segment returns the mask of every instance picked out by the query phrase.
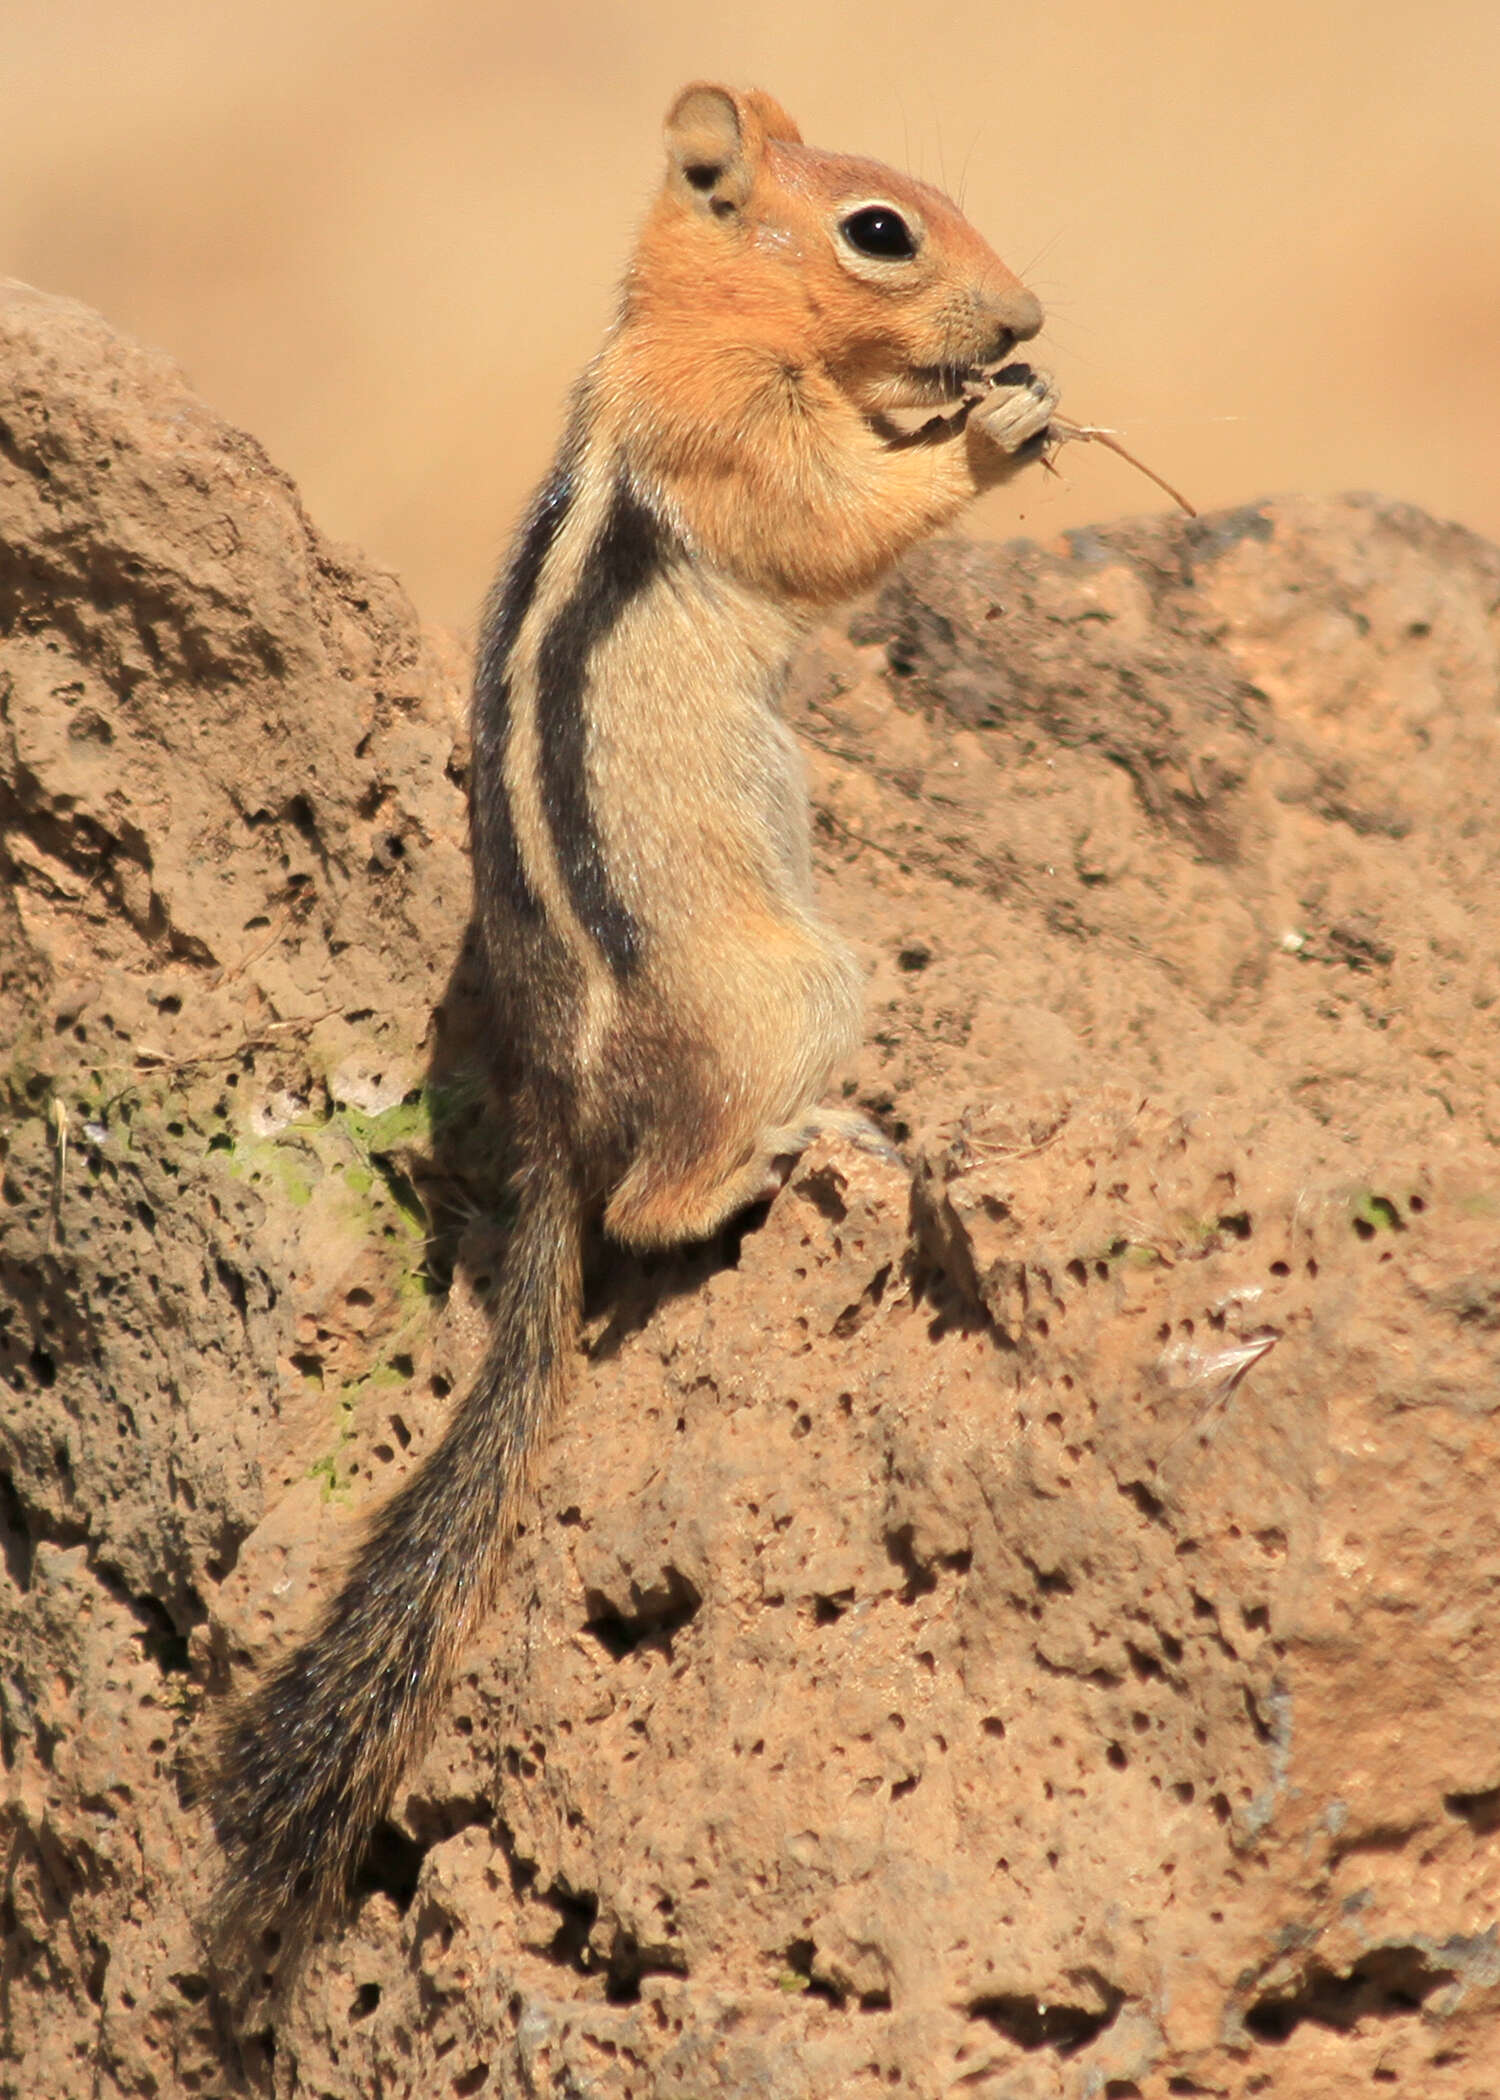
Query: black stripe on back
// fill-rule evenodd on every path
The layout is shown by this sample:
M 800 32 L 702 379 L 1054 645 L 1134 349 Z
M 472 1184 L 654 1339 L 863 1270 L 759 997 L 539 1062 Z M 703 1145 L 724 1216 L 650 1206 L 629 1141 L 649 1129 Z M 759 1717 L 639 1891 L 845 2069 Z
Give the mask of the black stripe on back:
M 510 660 L 523 620 L 535 597 L 543 569 L 574 499 L 578 437 L 570 433 L 546 482 L 538 492 L 518 533 L 513 552 L 486 605 L 472 704 L 473 777 L 470 804 L 477 887 L 482 897 L 498 891 L 524 916 L 539 919 L 542 908 L 522 863 L 503 771 L 511 726 Z
M 574 909 L 619 978 L 627 978 L 641 961 L 642 929 L 612 886 L 590 800 L 586 761 L 586 702 L 591 658 L 630 604 L 665 567 L 670 543 L 658 520 L 619 477 L 607 517 L 586 559 L 575 594 L 553 619 L 538 653 L 538 701 L 543 797 L 557 857 Z

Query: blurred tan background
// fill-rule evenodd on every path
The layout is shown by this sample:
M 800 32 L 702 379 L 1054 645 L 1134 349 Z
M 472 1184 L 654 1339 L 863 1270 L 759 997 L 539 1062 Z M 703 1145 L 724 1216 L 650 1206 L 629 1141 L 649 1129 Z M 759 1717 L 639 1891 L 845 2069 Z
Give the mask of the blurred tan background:
M 1050 307 L 1043 347 L 1073 416 L 1108 423 L 1205 507 L 1281 489 L 1380 488 L 1500 538 L 1500 0 L 1270 0 L 1230 5 L 1054 0 L 1050 6 L 775 0 L 733 13 L 675 0 L 563 0 L 521 7 L 504 0 L 5 0 L 0 41 L 0 271 L 80 297 L 181 360 L 206 398 L 257 434 L 299 481 L 318 521 L 398 569 L 426 614 L 468 629 L 520 502 L 549 457 L 567 384 L 597 344 L 632 227 L 656 179 L 660 115 L 676 86 L 698 74 L 770 87 L 817 144 L 871 153 L 945 185 Z M 1161 503 L 1153 490 L 1097 448 L 1079 448 L 977 514 L 978 531 L 1032 534 Z

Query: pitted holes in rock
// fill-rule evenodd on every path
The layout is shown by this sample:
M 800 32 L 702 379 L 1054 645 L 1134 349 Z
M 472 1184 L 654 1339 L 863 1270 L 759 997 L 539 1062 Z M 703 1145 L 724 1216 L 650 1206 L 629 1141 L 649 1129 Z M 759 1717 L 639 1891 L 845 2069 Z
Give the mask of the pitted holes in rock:
M 702 1596 L 692 1581 L 677 1568 L 663 1569 L 660 1586 L 628 1612 L 619 1610 L 598 1590 L 587 1591 L 585 1630 L 597 1640 L 612 1660 L 618 1663 L 642 1648 L 654 1648 L 669 1659 L 674 1655 L 676 1636 L 690 1624 L 701 1606 Z
M 1286 1991 L 1269 1992 L 1252 2002 L 1244 2014 L 1244 2026 L 1258 2041 L 1281 2045 L 1305 2022 L 1346 2033 L 1364 2020 L 1420 2015 L 1428 1998 L 1440 1988 L 1457 1981 L 1456 1971 L 1438 1964 L 1429 1953 L 1417 1946 L 1394 1946 L 1375 1949 L 1342 1974 L 1314 1961 L 1301 1981 Z

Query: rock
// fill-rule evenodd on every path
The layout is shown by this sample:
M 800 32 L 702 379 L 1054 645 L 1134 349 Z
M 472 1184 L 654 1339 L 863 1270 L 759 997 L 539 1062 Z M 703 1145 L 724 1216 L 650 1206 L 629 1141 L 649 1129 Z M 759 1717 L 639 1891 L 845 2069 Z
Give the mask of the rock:
M 1383 2082 L 1438 2100 L 1488 2093 L 1500 2067 L 1500 1754 L 1496 1748 L 1500 1262 L 1500 552 L 1398 505 L 1288 499 L 1193 523 L 1141 520 L 1042 547 L 931 546 L 807 653 L 792 712 L 811 752 L 825 897 L 870 966 L 869 1020 L 853 1091 L 909 1149 L 913 1170 L 820 1145 L 763 1220 L 671 1262 L 602 1265 L 574 1401 L 546 1457 L 502 1600 L 371 1857 L 360 1906 L 277 1998 L 244 1978 L 237 2030 L 194 1937 L 214 1858 L 191 1782 L 208 1704 L 297 1633 L 371 1504 L 422 1455 L 481 1345 L 502 1146 L 470 1070 L 478 1010 L 464 939 L 462 667 L 387 578 L 317 537 L 287 481 L 155 359 L 71 305 L 12 286 L 0 298 L 0 998 L 6 1029 L 0 1327 L 7 1877 L 4 2090 L 20 2093 L 872 2096 L 1261 2094 L 1319 2100 Z

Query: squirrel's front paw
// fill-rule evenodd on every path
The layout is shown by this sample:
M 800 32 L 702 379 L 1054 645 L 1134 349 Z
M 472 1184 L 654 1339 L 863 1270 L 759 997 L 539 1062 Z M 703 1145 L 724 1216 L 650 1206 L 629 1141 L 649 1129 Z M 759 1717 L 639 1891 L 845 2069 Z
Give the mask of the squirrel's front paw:
M 991 376 L 989 388 L 970 408 L 970 428 L 977 428 L 995 446 L 1017 464 L 1040 453 L 1046 440 L 1049 425 L 1060 398 L 1060 390 L 1050 375 L 1036 372 L 1024 363 L 1009 364 Z

